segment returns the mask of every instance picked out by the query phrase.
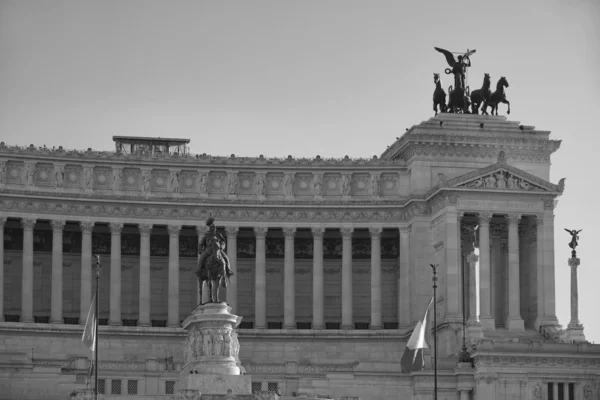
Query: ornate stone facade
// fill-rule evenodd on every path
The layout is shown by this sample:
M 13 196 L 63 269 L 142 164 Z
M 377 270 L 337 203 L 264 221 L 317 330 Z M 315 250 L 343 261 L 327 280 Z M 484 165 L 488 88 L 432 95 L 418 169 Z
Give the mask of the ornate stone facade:
M 438 341 L 441 398 L 455 399 L 547 398 L 548 391 L 573 391 L 577 399 L 596 396 L 600 371 L 598 345 L 569 343 L 555 316 L 554 216 L 556 199 L 565 190 L 565 181 L 549 182 L 550 156 L 561 145 L 548 134 L 501 117 L 443 114 L 412 127 L 380 156 L 369 159 L 307 159 L 167 154 L 130 156 L 123 153 L 0 146 L 0 224 L 5 234 L 0 253 L 0 380 L 12 399 L 30 398 L 40 373 L 59 383 L 44 389 L 45 398 L 65 398 L 74 387 L 84 388 L 88 352 L 79 340 L 94 288 L 93 255 L 100 255 L 100 375 L 107 398 L 135 387 L 140 395 L 168 398 L 180 373 L 202 357 L 240 358 L 239 369 L 251 377 L 253 392 L 374 399 L 430 397 L 432 391 L 430 359 L 425 370 L 411 375 L 400 374 L 399 360 L 405 342 L 432 295 L 429 263 L 439 264 Z M 180 325 L 198 304 L 195 276 L 198 239 L 210 214 L 227 240 L 233 276 L 224 296 L 235 313 L 244 317 L 238 335 L 226 329 L 192 330 L 188 337 Z M 463 314 L 469 318 L 468 338 L 473 365 L 456 365 L 461 346 Z

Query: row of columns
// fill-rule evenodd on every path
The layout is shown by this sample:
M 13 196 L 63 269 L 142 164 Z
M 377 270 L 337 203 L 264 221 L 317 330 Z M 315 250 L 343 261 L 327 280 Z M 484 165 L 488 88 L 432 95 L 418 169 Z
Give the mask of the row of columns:
M 490 237 L 490 224 L 492 217 L 492 213 L 480 213 L 478 217 L 479 233 L 479 258 L 473 253 L 466 258 L 470 269 L 469 318 L 468 322 L 472 326 L 480 326 L 485 330 L 493 330 L 495 326 L 495 319 L 492 312 Z M 547 323 L 552 323 L 556 320 L 554 304 L 553 218 L 538 213 L 535 217 L 536 225 L 536 247 L 537 311 L 538 319 L 535 326 Z M 508 286 L 506 292 L 508 299 L 508 310 L 505 326 L 511 330 L 524 330 L 524 322 L 521 315 L 520 294 L 520 270 L 519 223 L 523 215 L 519 214 L 505 214 L 508 230 L 508 249 L 507 260 Z
M 312 228 L 313 240 L 313 312 L 312 329 L 325 329 L 324 314 L 324 283 L 323 260 L 323 244 L 324 228 Z M 267 328 L 266 307 L 266 254 L 265 247 L 267 227 L 254 228 L 256 240 L 255 297 L 255 329 L 263 329 Z M 284 228 L 285 245 L 284 250 L 284 329 L 292 329 L 296 328 L 295 313 L 295 281 L 294 246 L 295 228 Z M 352 228 L 341 228 L 342 244 L 342 289 L 341 293 L 342 307 L 341 312 L 342 316 L 341 329 L 353 329 L 352 252 Z M 383 329 L 382 319 L 381 272 L 381 252 L 380 248 L 381 228 L 371 228 L 371 315 L 370 328 L 375 329 Z M 235 249 L 229 248 L 231 253 L 235 254 Z M 402 305 L 407 302 L 403 300 Z
M 53 229 L 51 299 L 51 323 L 63 323 L 62 296 L 63 266 L 62 239 L 65 220 L 52 220 L 51 224 Z M 139 224 L 140 238 L 139 318 L 137 326 L 151 326 L 150 305 L 151 301 L 150 272 L 150 237 L 153 225 Z M 111 241 L 110 268 L 110 300 L 109 325 L 121 325 L 121 241 L 122 223 L 110 223 Z M 22 219 L 23 233 L 22 304 L 21 321 L 33 323 L 33 231 L 36 219 Z M 267 328 L 266 307 L 266 243 L 267 227 L 256 227 L 254 231 L 256 240 L 255 275 L 255 328 L 262 329 Z M 169 238 L 168 279 L 168 327 L 179 327 L 179 234 L 182 226 L 169 225 L 168 230 Z M 324 228 L 315 226 L 312 230 L 313 238 L 313 329 L 324 329 L 324 292 L 323 247 Z M 284 328 L 293 330 L 296 326 L 295 313 L 295 271 L 294 248 L 295 228 L 284 228 L 285 245 L 284 252 Z M 371 318 L 370 325 L 372 329 L 383 329 L 382 315 L 381 252 L 381 228 L 371 228 Z M 342 329 L 353 329 L 352 252 L 352 228 L 341 228 L 342 244 Z M 81 221 L 79 225 L 82 233 L 80 323 L 84 324 L 92 297 L 92 240 L 93 222 Z M 410 325 L 408 278 L 403 270 L 408 270 L 408 229 L 400 229 L 401 272 L 398 283 L 398 310 L 400 326 L 404 327 Z M 231 269 L 234 273 L 227 295 L 234 312 L 237 308 L 237 227 L 227 227 L 227 246 Z M 3 287 L 3 268 L 0 268 L 0 291 Z M 0 259 L 3 259 L 3 241 L 0 241 Z M 3 310 L 3 296 L 0 292 L 0 310 Z M 0 227 L 3 231 L 5 220 L 0 218 Z M 204 227 L 197 227 L 199 235 L 203 234 Z

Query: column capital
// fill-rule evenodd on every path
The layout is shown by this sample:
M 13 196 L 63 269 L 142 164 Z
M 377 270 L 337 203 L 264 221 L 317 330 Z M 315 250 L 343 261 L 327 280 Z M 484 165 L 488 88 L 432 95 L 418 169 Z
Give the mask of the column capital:
M 112 234 L 120 234 L 123 228 L 124 224 L 122 223 L 110 223 L 109 226 L 110 230 Z
M 287 228 L 283 228 L 283 233 L 285 238 L 288 239 L 292 239 L 295 237 L 296 229 L 295 227 L 285 227 Z
M 80 221 L 79 223 L 82 233 L 92 233 L 95 225 L 95 222 L 84 221 Z
M 63 230 L 66 223 L 66 221 L 62 220 L 51 220 L 51 224 L 53 231 L 61 231 Z
M 4 226 L 7 220 L 5 217 L 0 217 L 0 228 L 1 230 Z
M 340 228 L 340 233 L 343 238 L 351 238 L 354 230 L 354 228 L 350 228 L 344 227 L 346 228 Z
M 145 235 L 150 235 L 152 230 L 153 226 L 152 224 L 138 224 L 138 229 L 140 233 L 140 235 L 144 236 Z
M 168 225 L 167 228 L 168 232 L 170 236 L 179 236 L 182 226 L 180 225 Z
M 254 230 L 255 235 L 257 239 L 259 238 L 263 238 L 263 239 L 267 236 L 268 228 L 269 227 L 255 227 Z
M 483 212 L 478 214 L 479 225 L 489 225 L 490 222 L 492 218 L 493 214 L 488 212 Z
M 321 239 L 324 237 L 325 229 L 322 227 L 312 227 L 311 230 L 313 238 Z
M 239 227 L 235 226 L 228 226 L 224 228 L 228 237 L 237 237 L 237 235 L 239 231 Z
M 539 213 L 534 215 L 535 219 L 535 223 L 539 226 L 543 224 L 544 220 L 544 215 L 543 213 Z
M 522 216 L 522 214 L 518 213 L 511 213 L 506 215 L 506 219 L 508 224 L 511 225 L 518 225 L 519 222 Z
M 380 239 L 381 237 L 382 232 L 382 228 L 378 227 L 370 227 L 369 229 L 370 235 L 372 239 Z
M 36 219 L 25 219 L 25 218 L 21 220 L 24 229 L 33 229 L 36 223 Z

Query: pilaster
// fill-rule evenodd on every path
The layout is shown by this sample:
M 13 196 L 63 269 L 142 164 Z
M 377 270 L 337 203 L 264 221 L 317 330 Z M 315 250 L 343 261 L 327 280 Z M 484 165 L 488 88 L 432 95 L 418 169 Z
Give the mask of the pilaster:
M 353 316 L 353 301 L 352 278 L 352 240 L 353 228 L 341 228 L 340 231 L 342 238 L 342 320 L 341 329 L 354 329 Z
M 169 236 L 169 249 L 168 272 L 168 312 L 167 325 L 170 327 L 176 327 L 180 326 L 179 303 L 179 236 L 181 229 L 181 225 L 170 225 L 167 227 Z
M 36 219 L 22 219 L 23 231 L 23 258 L 22 281 L 22 303 L 21 318 L 22 322 L 29 323 L 34 322 L 33 313 L 33 231 L 36 223 Z
M 383 329 L 382 316 L 382 300 L 381 263 L 381 239 L 382 229 L 379 227 L 373 227 L 369 229 L 371 237 L 371 323 L 370 325 L 371 329 Z
M 284 228 L 283 231 L 285 239 L 284 258 L 284 329 L 296 329 L 295 314 L 295 274 L 294 251 L 294 240 L 296 229 L 294 228 Z
M 150 296 L 151 292 L 150 259 L 150 237 L 152 229 L 152 224 L 140 224 L 138 227 L 140 234 L 140 246 L 139 291 L 139 317 L 138 326 L 150 326 Z
M 256 254 L 255 258 L 256 263 L 255 278 L 255 329 L 267 329 L 266 312 L 267 307 L 266 302 L 266 247 L 265 245 L 268 228 L 266 227 L 255 227 L 254 229 L 256 240 Z
M 63 312 L 63 232 L 65 221 L 61 220 L 52 220 L 51 223 L 53 231 L 52 248 L 52 265 L 51 288 L 51 312 L 50 323 L 57 324 L 63 324 L 63 318 L 62 316 Z
M 411 324 L 411 305 L 410 284 L 411 280 L 410 247 L 410 227 L 399 227 L 399 262 L 398 285 L 398 313 L 399 329 L 403 329 L 408 328 Z
M 111 233 L 111 252 L 110 275 L 110 313 L 109 324 L 113 326 L 118 326 L 122 325 L 121 310 L 121 234 L 123 227 L 123 223 L 110 223 L 109 225 Z
M 81 264 L 80 291 L 80 311 L 79 324 L 85 324 L 90 305 L 92 300 L 92 234 L 94 227 L 94 222 L 86 221 L 81 221 L 79 224 L 81 229 L 82 237 Z
M 6 218 L 0 216 L 0 236 L 3 238 L 0 241 L 0 322 L 4 322 L 4 239 L 3 241 L 4 235 L 4 229 L 6 221 Z M 0 166 L 1 169 L 4 166 Z M 0 183 L 3 183 L 1 179 Z
M 495 323 L 491 308 L 491 262 L 490 239 L 490 222 L 492 217 L 492 213 L 481 213 L 479 216 L 479 259 L 480 309 L 480 321 L 483 330 L 495 330 Z
M 312 227 L 313 243 L 313 314 L 312 329 L 324 329 L 324 281 L 323 258 L 323 238 L 325 229 L 321 227 Z

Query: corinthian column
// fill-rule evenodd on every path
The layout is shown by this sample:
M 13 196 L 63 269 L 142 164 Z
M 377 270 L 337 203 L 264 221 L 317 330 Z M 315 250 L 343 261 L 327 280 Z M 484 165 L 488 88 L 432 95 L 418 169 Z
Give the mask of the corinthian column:
M 371 236 L 371 320 L 370 329 L 382 329 L 383 325 L 382 320 L 382 304 L 381 281 L 381 239 L 382 228 L 371 228 L 369 229 Z
M 295 312 L 295 279 L 294 246 L 294 238 L 296 230 L 295 228 L 284 228 L 283 231 L 285 239 L 284 258 L 284 329 L 296 329 Z
M 238 308 L 237 293 L 238 288 L 237 281 L 237 234 L 240 228 L 236 227 L 230 226 L 226 227 L 227 239 L 227 253 L 230 263 L 230 269 L 234 275 L 230 277 L 230 284 L 227 290 L 227 303 L 232 308 L 231 312 L 235 314 Z
M 544 270 L 545 261 L 544 258 L 544 235 L 543 220 L 544 222 L 543 214 L 535 215 L 536 221 L 536 276 L 537 298 L 537 318 L 535 322 L 535 329 L 539 331 L 540 326 L 544 324 L 545 309 Z
M 36 221 L 35 219 L 22 219 L 23 231 L 23 256 L 22 279 L 22 307 L 21 316 L 22 322 L 30 323 L 34 321 L 33 314 L 33 231 Z
M 313 314 L 312 329 L 324 329 L 324 284 L 323 261 L 323 241 L 324 229 L 320 227 L 312 227 L 313 243 Z
M 53 229 L 52 252 L 52 263 L 51 286 L 51 314 L 50 323 L 57 324 L 63 324 L 63 317 L 62 319 L 63 310 L 63 232 L 65 221 L 59 220 L 52 220 L 51 223 Z
M 6 218 L 0 218 L 0 322 L 4 322 L 4 239 L 3 241 L 4 235 L 4 229 Z
M 508 317 L 506 323 L 506 327 L 510 330 L 524 330 L 524 322 L 520 315 L 520 282 L 519 271 L 520 267 L 518 226 L 521 218 L 521 214 L 511 214 L 507 216 L 508 226 L 508 278 Z
M 84 222 L 80 222 L 80 227 L 82 234 L 81 266 L 80 289 L 80 311 L 79 324 L 85 324 L 92 299 L 92 234 L 94 226 L 94 222 Z
M 150 237 L 152 229 L 152 225 L 142 224 L 138 226 L 140 234 L 140 259 L 139 294 L 139 317 L 138 326 L 150 326 L 150 295 L 151 291 L 150 262 Z
M 342 236 L 342 322 L 341 329 L 354 329 L 353 316 L 353 302 L 352 279 L 352 240 L 353 228 L 341 228 L 340 232 Z
M 493 215 L 489 213 L 481 213 L 479 216 L 479 267 L 480 301 L 480 320 L 483 330 L 495 330 L 495 321 L 491 312 L 491 268 L 490 245 L 490 222 Z
M 256 227 L 254 230 L 256 238 L 256 253 L 255 260 L 256 264 L 255 277 L 255 329 L 266 329 L 267 325 L 266 318 L 266 251 L 265 244 L 268 227 Z
M 179 237 L 181 226 L 170 225 L 167 227 L 169 235 L 168 287 L 168 327 L 179 327 L 180 323 L 179 310 Z
M 111 237 L 111 252 L 110 275 L 110 314 L 109 323 L 113 326 L 118 326 L 122 325 L 121 310 L 121 232 L 123 227 L 123 223 L 110 223 Z

